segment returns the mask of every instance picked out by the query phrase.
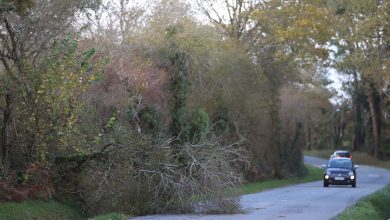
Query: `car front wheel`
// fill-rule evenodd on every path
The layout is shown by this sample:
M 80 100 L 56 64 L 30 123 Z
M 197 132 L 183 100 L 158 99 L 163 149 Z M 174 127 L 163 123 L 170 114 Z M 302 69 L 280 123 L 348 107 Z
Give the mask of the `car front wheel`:
M 324 187 L 328 187 L 329 185 L 330 184 L 324 181 L 323 184 Z
M 352 187 L 355 188 L 356 188 L 356 182 L 354 183 L 352 183 Z

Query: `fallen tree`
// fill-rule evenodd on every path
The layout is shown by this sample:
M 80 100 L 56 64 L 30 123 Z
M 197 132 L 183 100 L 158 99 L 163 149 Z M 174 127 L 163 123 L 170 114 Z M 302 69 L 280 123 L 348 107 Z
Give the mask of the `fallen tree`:
M 239 212 L 238 195 L 238 187 L 241 183 L 242 178 L 239 173 L 235 171 L 234 164 L 247 162 L 247 152 L 238 147 L 238 143 L 223 146 L 218 138 L 212 137 L 197 144 L 184 143 L 180 145 L 172 144 L 172 139 L 159 143 L 154 143 L 146 136 L 142 136 L 134 132 L 128 132 L 126 144 L 119 144 L 107 149 L 104 159 L 93 158 L 82 165 L 79 185 L 81 196 L 84 201 L 88 215 L 116 211 L 137 214 L 199 212 L 216 213 L 235 213 Z

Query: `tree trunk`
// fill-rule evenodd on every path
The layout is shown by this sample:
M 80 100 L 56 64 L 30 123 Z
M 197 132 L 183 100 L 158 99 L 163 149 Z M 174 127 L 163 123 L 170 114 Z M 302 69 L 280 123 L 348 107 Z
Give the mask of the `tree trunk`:
M 308 120 L 307 131 L 308 135 L 307 140 L 307 150 L 310 151 L 312 150 L 312 130 L 310 116 Z
M 352 143 L 352 147 L 353 151 L 356 151 L 360 149 L 363 145 L 364 140 L 363 139 L 363 129 L 362 108 L 362 103 L 361 99 L 362 97 L 358 79 L 357 74 L 356 72 L 353 72 L 353 76 L 354 80 L 353 84 L 354 88 L 353 101 L 353 107 L 355 114 L 355 120 L 353 138 Z
M 374 89 L 372 84 L 370 84 L 370 86 L 368 90 L 368 98 L 370 113 L 372 123 L 372 127 L 373 143 L 374 157 L 377 158 L 379 157 L 380 141 L 379 125 L 378 120 L 377 110 L 376 110 L 374 94 Z
M 0 140 L 1 150 L 2 155 L 1 158 L 1 162 L 4 164 L 6 164 L 7 160 L 8 150 L 8 127 L 9 121 L 11 114 L 11 94 L 9 90 L 7 90 L 5 96 L 5 107 L 3 113 L 3 120 L 0 133 L 1 142 Z
M 279 139 L 280 135 L 279 130 L 279 99 L 278 95 L 277 90 L 275 91 L 271 91 L 272 102 L 271 107 L 270 113 L 271 133 L 269 150 L 269 154 L 268 158 L 270 159 L 270 163 L 273 165 L 274 173 L 274 177 L 277 178 L 281 178 L 282 176 L 280 162 L 280 158 Z
M 333 149 L 336 150 L 341 146 L 343 138 L 344 138 L 344 132 L 346 125 L 343 115 L 343 109 L 338 110 L 340 111 L 335 110 L 333 111 L 332 120 L 332 126 L 333 144 Z
M 361 103 L 356 103 L 354 107 L 355 115 L 355 123 L 353 141 L 353 145 L 352 147 L 353 151 L 356 151 L 360 149 L 363 144 L 363 135 L 362 128 L 363 130 L 362 121 L 362 110 L 360 104 Z

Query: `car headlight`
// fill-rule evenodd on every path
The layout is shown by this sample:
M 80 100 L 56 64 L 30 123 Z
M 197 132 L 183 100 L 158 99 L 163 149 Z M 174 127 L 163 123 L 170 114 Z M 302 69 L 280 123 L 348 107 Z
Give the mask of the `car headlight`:
M 353 176 L 354 175 L 353 172 L 349 172 L 348 174 L 349 176 Z
M 355 176 L 351 175 L 350 178 L 352 180 L 356 179 L 355 178 Z
M 329 175 L 325 175 L 325 179 L 329 179 Z

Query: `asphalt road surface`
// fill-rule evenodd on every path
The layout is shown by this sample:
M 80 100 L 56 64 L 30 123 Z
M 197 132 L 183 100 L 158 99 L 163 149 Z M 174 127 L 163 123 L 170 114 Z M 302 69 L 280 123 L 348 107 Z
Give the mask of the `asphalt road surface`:
M 327 189 L 323 187 L 322 181 L 318 181 L 290 186 L 253 194 L 241 196 L 241 204 L 245 212 L 244 214 L 226 215 L 157 215 L 132 218 L 132 220 L 191 220 L 195 219 L 210 220 L 223 220 L 227 219 L 248 220 L 297 219 L 313 219 L 317 220 L 330 219 L 334 217 L 348 207 L 354 204 L 360 199 L 382 188 L 390 183 L 390 170 L 361 165 L 357 170 L 357 185 L 355 189 L 350 186 L 334 186 L 330 185 Z M 328 161 L 318 158 L 305 156 L 305 163 L 320 167 Z

